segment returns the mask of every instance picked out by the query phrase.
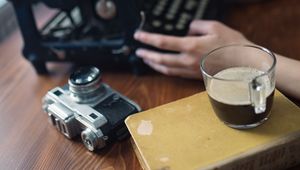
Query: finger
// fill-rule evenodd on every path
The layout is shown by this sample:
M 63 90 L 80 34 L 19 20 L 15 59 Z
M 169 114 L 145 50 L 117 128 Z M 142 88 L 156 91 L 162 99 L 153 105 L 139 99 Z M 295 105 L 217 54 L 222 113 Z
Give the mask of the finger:
M 166 75 L 173 76 L 179 76 L 184 78 L 201 79 L 202 79 L 202 74 L 201 76 L 200 70 L 196 70 L 188 69 L 173 67 L 168 67 L 168 66 L 155 63 L 148 60 L 144 60 L 144 62 L 150 66 L 150 67 L 159 72 Z
M 190 42 L 195 40 L 189 37 L 180 37 L 165 35 L 157 34 L 153 33 L 149 33 L 142 31 L 137 31 L 134 35 L 134 37 L 135 39 L 144 43 L 161 49 L 175 51 L 180 52 L 184 51 L 185 52 L 190 50 L 193 48 L 189 46 L 194 43 Z
M 193 21 L 192 21 L 189 28 L 189 32 L 188 34 L 194 35 L 197 34 L 203 35 L 212 34 L 216 32 L 218 28 L 222 26 L 222 24 L 216 21 L 208 20 L 195 20 Z
M 161 53 L 144 49 L 138 49 L 136 52 L 137 56 L 138 56 L 146 60 L 162 65 L 164 65 L 172 67 L 190 67 L 192 63 L 184 55 L 176 54 L 169 54 Z

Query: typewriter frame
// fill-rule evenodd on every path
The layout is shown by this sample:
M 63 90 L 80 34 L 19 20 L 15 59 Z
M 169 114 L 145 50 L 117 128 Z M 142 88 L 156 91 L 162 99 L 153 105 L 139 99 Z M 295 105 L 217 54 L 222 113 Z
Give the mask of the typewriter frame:
M 121 67 L 130 68 L 135 75 L 143 74 L 147 70 L 142 60 L 135 56 L 135 50 L 139 44 L 134 41 L 132 37 L 133 33 L 139 25 L 141 21 L 139 14 L 140 8 L 139 3 L 136 3 L 137 0 L 115 0 L 119 15 L 115 21 L 111 22 L 103 20 L 97 23 L 98 28 L 108 23 L 120 24 L 124 27 L 116 34 L 109 37 L 105 36 L 105 30 L 98 39 L 87 39 L 86 37 L 68 40 L 57 38 L 53 38 L 53 32 L 49 31 L 49 26 L 53 26 L 53 22 L 61 23 L 64 21 L 55 21 L 64 14 L 64 19 L 68 18 L 72 24 L 76 24 L 72 16 L 72 11 L 76 8 L 79 12 L 76 13 L 81 17 L 81 22 L 74 29 L 68 30 L 72 32 L 67 36 L 75 36 L 85 28 L 94 24 L 99 20 L 92 11 L 92 0 L 86 1 L 84 2 L 80 1 L 74 6 L 60 11 L 53 17 L 40 29 L 37 28 L 32 9 L 32 1 L 11 0 L 13 5 L 20 28 L 24 43 L 23 51 L 22 52 L 25 58 L 30 61 L 38 74 L 47 74 L 48 70 L 46 66 L 46 62 L 71 62 L 83 65 L 96 64 L 102 68 L 111 67 L 116 70 Z M 216 18 L 216 11 L 212 11 L 213 14 L 208 14 L 206 18 Z M 58 25 L 54 25 L 54 28 Z

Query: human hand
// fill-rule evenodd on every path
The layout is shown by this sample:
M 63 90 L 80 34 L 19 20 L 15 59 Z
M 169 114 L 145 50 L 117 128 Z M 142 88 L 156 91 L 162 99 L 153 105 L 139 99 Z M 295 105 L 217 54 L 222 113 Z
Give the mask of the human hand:
M 180 37 L 150 33 L 138 31 L 134 34 L 134 38 L 142 43 L 146 44 L 162 49 L 176 52 L 180 52 L 178 54 L 168 53 L 163 53 L 151 50 L 143 49 L 138 49 L 136 52 L 137 56 L 141 57 L 144 61 L 147 64 L 155 70 L 164 74 L 169 75 L 178 76 L 188 78 L 201 78 L 200 67 L 200 61 L 202 56 L 206 53 L 220 46 L 231 44 L 248 44 L 250 43 L 242 34 L 237 31 L 232 29 L 217 21 L 212 21 L 196 20 L 191 23 L 188 35 L 184 37 Z

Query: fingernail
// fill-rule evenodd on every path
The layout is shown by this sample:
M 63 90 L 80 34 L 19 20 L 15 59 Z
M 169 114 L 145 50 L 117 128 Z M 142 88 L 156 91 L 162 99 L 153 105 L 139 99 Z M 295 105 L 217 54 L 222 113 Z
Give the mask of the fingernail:
M 136 55 L 140 57 L 144 55 L 145 52 L 143 51 L 145 50 L 139 49 L 136 50 Z
M 139 39 L 141 34 L 140 31 L 138 31 L 134 33 L 134 37 L 135 39 Z

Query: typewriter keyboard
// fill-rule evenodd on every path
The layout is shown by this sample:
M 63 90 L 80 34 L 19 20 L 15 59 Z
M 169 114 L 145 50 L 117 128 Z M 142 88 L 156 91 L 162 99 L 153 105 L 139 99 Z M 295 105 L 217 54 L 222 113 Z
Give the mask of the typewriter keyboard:
M 155 3 L 151 4 L 147 10 L 146 8 L 146 21 L 142 29 L 151 32 L 182 36 L 186 34 L 188 30 L 190 22 L 195 19 L 199 19 L 203 18 L 204 13 L 209 2 L 209 0 L 159 0 Z

